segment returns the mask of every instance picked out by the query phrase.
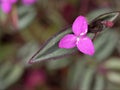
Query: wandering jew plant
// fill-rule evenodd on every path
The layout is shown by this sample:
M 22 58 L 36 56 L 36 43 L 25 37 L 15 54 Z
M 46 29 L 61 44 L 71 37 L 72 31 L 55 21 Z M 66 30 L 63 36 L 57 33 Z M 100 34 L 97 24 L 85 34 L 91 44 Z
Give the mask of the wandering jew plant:
M 95 51 L 94 46 L 91 39 L 87 36 L 88 28 L 88 24 L 86 18 L 82 16 L 78 16 L 76 20 L 74 22 L 72 26 L 72 30 L 74 34 L 68 34 L 66 35 L 60 40 L 59 45 L 60 48 L 66 48 L 67 49 L 72 48 L 76 46 L 77 46 L 78 50 L 84 53 L 85 54 L 89 55 L 93 55 Z
M 74 53 L 79 50 L 80 52 L 84 53 L 83 55 L 87 54 L 88 55 L 92 56 L 94 55 L 95 57 L 95 51 L 94 46 L 92 41 L 94 41 L 100 32 L 102 32 L 105 28 L 109 28 L 112 27 L 116 19 L 119 15 L 119 11 L 114 11 L 116 12 L 111 12 L 103 14 L 97 17 L 91 21 L 88 21 L 89 22 L 88 24 L 86 19 L 84 16 L 78 16 L 74 22 L 72 26 L 69 26 L 62 30 L 56 34 L 51 38 L 44 44 L 43 45 L 32 57 L 29 61 L 29 63 L 33 63 L 39 61 L 43 61 L 47 60 L 60 58 L 66 56 L 66 55 L 70 55 Z M 87 36 L 88 34 L 93 37 L 89 37 Z M 75 48 L 76 46 L 77 48 L 77 49 Z

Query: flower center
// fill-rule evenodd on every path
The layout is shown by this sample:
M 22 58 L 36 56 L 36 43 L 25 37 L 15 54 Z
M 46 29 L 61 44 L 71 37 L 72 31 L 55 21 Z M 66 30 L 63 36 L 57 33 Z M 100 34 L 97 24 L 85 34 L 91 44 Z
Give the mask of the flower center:
M 80 36 L 77 36 L 76 41 L 76 43 L 77 45 L 80 39 Z
M 80 36 L 76 36 L 76 43 L 77 45 L 80 39 L 80 38 L 87 39 L 83 37 L 87 36 L 85 35 L 78 35 Z

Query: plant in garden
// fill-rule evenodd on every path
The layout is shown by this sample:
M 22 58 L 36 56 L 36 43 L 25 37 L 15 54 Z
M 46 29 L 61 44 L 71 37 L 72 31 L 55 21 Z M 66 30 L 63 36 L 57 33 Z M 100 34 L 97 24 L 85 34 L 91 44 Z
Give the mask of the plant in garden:
M 2 62 L 4 63 L 1 68 L 1 73 L 0 78 L 2 75 L 1 83 L 3 82 L 5 83 L 3 87 L 2 88 L 6 87 L 10 87 L 14 82 L 15 84 L 16 89 L 21 89 L 23 88 L 28 89 L 41 89 L 45 87 L 54 87 L 54 83 L 57 88 L 63 90 L 59 87 L 62 87 L 63 89 L 74 90 L 82 90 L 80 89 L 89 90 L 107 90 L 106 87 L 108 87 L 111 89 L 110 86 L 114 88 L 113 86 L 109 85 L 108 86 L 109 81 L 116 83 L 120 83 L 119 74 L 119 73 L 115 72 L 118 70 L 119 64 L 119 58 L 117 58 L 107 59 L 113 56 L 117 55 L 116 49 L 117 43 L 119 39 L 119 35 L 117 30 L 116 27 L 116 22 L 114 28 L 110 28 L 114 25 L 114 20 L 119 16 L 119 12 L 115 12 L 105 13 L 104 11 L 105 14 L 100 15 L 100 13 L 97 14 L 101 16 L 99 16 L 94 19 L 94 18 L 90 21 L 91 16 L 78 16 L 76 20 L 73 23 L 73 24 L 65 28 L 56 34 L 51 37 L 40 49 L 30 60 L 29 63 L 31 63 L 39 61 L 46 61 L 43 63 L 41 63 L 37 65 L 31 70 L 30 70 L 29 65 L 26 64 L 26 60 L 37 50 L 39 46 L 36 42 L 36 41 L 29 45 L 30 44 L 25 44 L 22 48 L 20 47 L 19 53 L 15 58 L 19 59 L 20 64 L 13 63 L 16 64 L 15 68 L 12 62 L 10 67 L 6 62 Z M 19 11 L 15 14 L 19 16 L 18 24 L 21 26 L 18 26 L 20 30 L 25 29 L 26 31 L 26 27 L 31 23 L 27 23 L 32 21 L 35 20 L 30 18 L 35 15 L 34 11 L 38 11 L 33 8 L 34 7 L 23 7 L 23 6 L 18 10 Z M 25 78 L 23 79 L 20 78 L 21 74 L 26 67 L 26 65 L 29 70 L 26 74 L 25 72 Z M 20 84 L 24 84 L 22 86 L 20 85 L 16 85 L 16 79 L 19 75 L 20 80 Z M 14 10 L 17 11 L 14 8 L 10 15 L 12 14 L 13 19 L 15 19 L 15 15 Z M 33 28 L 29 28 L 35 30 L 37 25 L 38 26 L 40 25 L 35 22 L 35 27 L 33 24 Z M 41 35 L 47 35 L 39 33 L 39 36 L 42 37 Z M 85 54 L 78 53 L 74 53 L 79 51 Z M 12 50 L 7 48 L 7 51 L 12 51 Z M 49 32 L 54 29 L 52 27 L 49 31 Z M 5 52 L 4 57 L 8 56 Z M 67 55 L 70 55 L 70 57 L 66 58 Z M 78 54 L 76 55 L 72 56 L 71 54 Z M 3 76 L 7 74 L 6 78 Z M 46 70 L 41 71 L 41 69 L 44 69 Z M 48 33 L 48 30 L 44 32 Z M 62 60 L 61 57 L 65 57 Z M 8 70 L 5 70 L 7 66 Z M 46 73 L 42 72 L 44 71 L 48 72 Z M 39 29 L 39 26 L 37 30 L 41 30 Z M 87 56 L 89 55 L 93 57 L 91 57 Z M 95 17 L 95 14 L 92 15 Z M 58 59 L 59 60 L 54 60 L 54 59 Z M 117 89 L 113 89 L 111 90 L 116 90 Z M 93 42 L 94 40 L 94 44 L 93 46 Z M 8 57 L 8 61 L 10 61 Z M 40 69 L 36 69 L 38 68 L 42 68 Z M 107 80 L 104 78 L 106 78 L 109 80 Z M 56 85 L 56 81 L 58 84 Z M 38 13 L 40 13 L 39 10 Z M 52 25 L 55 26 L 55 24 Z M 61 27 L 59 24 L 58 25 Z M 99 36 L 97 35 L 100 34 Z M 15 39 L 18 40 L 20 39 Z M 104 61 L 107 60 L 109 61 Z M 15 89 L 10 89 L 13 90 Z
M 71 30 L 71 26 L 66 27 L 66 28 L 59 32 L 51 38 L 44 44 L 43 45 L 32 57 L 29 61 L 29 63 L 33 63 L 39 61 L 43 61 L 47 60 L 60 58 L 65 56 L 70 55 L 78 51 L 76 48 L 72 48 L 76 46 L 82 52 L 88 55 L 94 55 L 93 57 L 97 57 L 97 54 L 99 50 L 96 47 L 96 53 L 94 54 L 94 47 L 92 42 L 90 38 L 95 39 L 96 39 L 96 36 L 106 28 L 107 28 L 111 27 L 116 19 L 119 15 L 119 11 L 114 11 L 116 12 L 111 12 L 100 15 L 92 20 L 92 21 L 87 24 L 87 21 L 85 17 L 81 16 L 78 17 L 73 24 L 72 28 Z M 93 37 L 91 37 L 89 38 L 86 34 L 88 34 Z M 97 41 L 98 40 L 96 40 L 95 45 Z M 86 38 L 85 40 L 83 39 Z M 64 49 L 65 48 L 67 49 Z
M 73 22 L 72 30 L 74 34 L 68 34 L 66 35 L 60 40 L 59 45 L 60 48 L 66 48 L 67 49 L 72 48 L 76 46 L 77 46 L 77 47 L 79 50 L 80 51 L 84 53 L 84 54 L 93 55 L 95 51 L 94 46 L 91 39 L 86 35 L 88 30 L 88 24 L 86 18 L 82 16 L 78 16 L 74 23 Z

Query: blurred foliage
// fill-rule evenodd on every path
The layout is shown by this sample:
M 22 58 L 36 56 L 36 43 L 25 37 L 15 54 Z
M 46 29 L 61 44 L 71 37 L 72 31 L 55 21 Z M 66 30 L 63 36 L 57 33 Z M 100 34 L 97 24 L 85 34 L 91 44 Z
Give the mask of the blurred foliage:
M 95 49 L 96 47 L 96 54 L 92 57 L 79 53 L 74 49 L 69 50 L 65 50 L 57 48 L 57 43 L 61 37 L 68 33 L 72 32 L 70 27 L 75 18 L 79 15 L 83 15 L 87 17 L 90 25 L 93 23 L 93 20 L 100 15 L 110 12 L 116 11 L 120 11 L 120 5 L 119 0 L 50 0 L 52 1 L 46 0 L 38 0 L 35 4 L 28 6 L 23 6 L 19 1 L 12 7 L 12 11 L 8 14 L 3 13 L 0 9 L 0 90 L 120 90 L 120 64 L 119 66 L 120 60 L 120 18 L 119 13 L 111 14 L 110 13 L 111 17 L 107 19 L 111 20 L 115 19 L 113 28 L 104 28 L 96 38 L 94 41 Z M 41 50 L 38 56 L 33 59 L 35 60 L 33 64 L 29 64 L 28 62 L 31 58 L 39 49 Z M 104 16 L 97 18 L 98 20 L 106 16 Z M 41 62 L 35 62 L 37 61 L 43 61 Z M 73 53 L 74 50 L 77 52 Z M 48 38 L 53 37 L 50 39 Z

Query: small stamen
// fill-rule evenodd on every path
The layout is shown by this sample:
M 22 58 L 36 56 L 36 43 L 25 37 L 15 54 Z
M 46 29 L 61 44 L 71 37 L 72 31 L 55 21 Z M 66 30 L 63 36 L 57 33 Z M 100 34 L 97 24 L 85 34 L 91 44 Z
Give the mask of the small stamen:
M 77 45 L 80 39 L 80 37 L 77 37 L 76 41 L 77 39 L 76 43 Z

